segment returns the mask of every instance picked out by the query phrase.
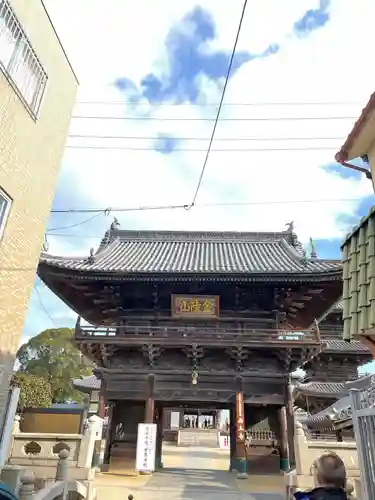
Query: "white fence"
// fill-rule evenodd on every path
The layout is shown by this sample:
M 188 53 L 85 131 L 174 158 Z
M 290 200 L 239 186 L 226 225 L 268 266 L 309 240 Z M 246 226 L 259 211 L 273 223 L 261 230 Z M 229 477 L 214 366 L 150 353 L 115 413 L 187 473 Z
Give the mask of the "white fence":
M 360 470 L 362 487 L 362 500 L 373 500 L 375 497 L 375 375 L 369 378 L 369 386 L 362 390 L 353 388 L 349 390 L 351 397 L 351 406 L 353 425 L 355 433 L 357 445 L 359 466 Z

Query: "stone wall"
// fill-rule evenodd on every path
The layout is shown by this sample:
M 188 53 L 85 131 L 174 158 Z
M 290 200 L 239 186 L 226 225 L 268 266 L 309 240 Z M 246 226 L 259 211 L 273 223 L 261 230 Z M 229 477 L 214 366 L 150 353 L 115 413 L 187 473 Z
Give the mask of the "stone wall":
M 19 431 L 19 418 L 15 421 L 13 437 L 8 459 L 7 464 L 4 468 L 9 470 L 13 469 L 24 468 L 34 473 L 36 477 L 42 478 L 48 482 L 54 479 L 60 451 L 65 450 L 68 452 L 66 457 L 69 468 L 69 476 L 71 480 L 78 480 L 82 481 L 91 480 L 94 476 L 94 468 L 92 467 L 95 444 L 98 440 L 101 440 L 102 428 L 102 423 L 100 418 L 94 415 L 88 421 L 84 434 L 59 434 L 23 433 Z
M 353 441 L 343 442 L 339 442 L 320 440 L 308 440 L 305 434 L 302 424 L 297 421 L 295 429 L 295 446 L 296 468 L 289 475 L 288 480 L 295 487 L 299 489 L 308 489 L 315 486 L 315 479 L 313 465 L 314 461 L 326 452 L 333 452 L 340 456 L 344 462 L 347 470 L 348 481 L 355 487 L 358 483 L 357 479 L 359 479 L 360 475 L 358 464 L 358 457 L 356 443 Z M 359 496 L 355 491 L 356 496 Z

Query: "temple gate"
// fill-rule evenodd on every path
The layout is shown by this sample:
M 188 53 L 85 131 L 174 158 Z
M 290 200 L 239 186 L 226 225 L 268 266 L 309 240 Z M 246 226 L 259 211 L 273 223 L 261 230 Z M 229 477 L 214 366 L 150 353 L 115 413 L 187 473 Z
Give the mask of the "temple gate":
M 76 326 L 75 341 L 83 353 L 95 362 L 101 394 L 109 408 L 109 430 L 105 460 L 108 466 L 117 456 L 134 462 L 137 425 L 141 422 L 155 422 L 158 426 L 156 467 L 161 465 L 163 413 L 173 408 L 217 410 L 228 409 L 230 416 L 231 456 L 230 467 L 241 473 L 246 473 L 248 459 L 244 444 L 245 430 L 267 417 L 276 436 L 280 468 L 285 469 L 293 464 L 293 403 L 290 385 L 290 374 L 322 351 L 318 322 L 341 297 L 341 266 L 339 262 L 307 257 L 290 226 L 287 231 L 271 233 L 123 231 L 113 226 L 105 235 L 97 252 L 78 259 L 42 255 L 38 270 L 39 276 L 51 290 L 80 315 Z

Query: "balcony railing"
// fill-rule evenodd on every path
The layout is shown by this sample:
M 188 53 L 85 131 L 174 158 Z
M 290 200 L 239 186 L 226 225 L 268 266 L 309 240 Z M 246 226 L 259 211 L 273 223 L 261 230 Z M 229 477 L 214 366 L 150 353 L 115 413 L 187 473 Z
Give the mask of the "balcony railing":
M 219 343 L 223 345 L 237 343 L 243 344 L 266 343 L 303 345 L 308 344 L 321 345 L 318 328 L 307 330 L 250 328 L 245 322 L 232 323 L 220 322 L 207 322 L 200 325 L 192 325 L 171 323 L 157 324 L 153 322 L 141 323 L 129 322 L 116 327 L 90 326 L 82 326 L 78 319 L 74 339 L 84 341 L 104 341 L 114 343 L 138 344 L 143 341 L 157 343 L 163 343 L 167 344 L 196 342 L 202 344 Z

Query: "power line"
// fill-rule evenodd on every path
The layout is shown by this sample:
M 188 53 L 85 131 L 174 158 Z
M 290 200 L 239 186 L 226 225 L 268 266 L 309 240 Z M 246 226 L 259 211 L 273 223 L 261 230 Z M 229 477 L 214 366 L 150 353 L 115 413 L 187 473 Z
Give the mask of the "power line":
M 95 213 L 99 212 L 104 214 L 109 213 L 114 211 L 119 212 L 146 211 L 160 210 L 183 209 L 189 209 L 189 204 L 183 205 L 176 205 L 144 206 L 115 209 L 110 207 L 97 209 L 96 208 L 74 209 L 53 209 L 49 212 L 54 213 L 91 213 L 95 212 Z
M 319 101 L 315 102 L 311 101 L 293 102 L 263 102 L 249 102 L 225 103 L 221 106 L 228 107 L 244 106 L 251 107 L 265 107 L 288 106 L 348 106 L 361 105 L 364 103 L 352 101 Z M 139 101 L 141 102 L 123 101 L 78 101 L 75 105 L 109 105 L 122 106 L 126 105 L 141 106 L 164 107 L 187 107 L 191 108 L 196 107 L 200 108 L 203 107 L 218 107 L 220 103 L 158 103 Z
M 84 219 L 84 220 L 74 224 L 62 227 L 49 228 L 46 232 L 61 230 L 69 229 L 80 226 L 93 220 L 98 217 L 102 215 L 107 215 L 107 213 L 98 213 L 93 216 L 86 219 Z
M 165 140 L 188 141 L 208 141 L 211 137 L 191 137 L 157 136 L 140 136 L 108 135 L 98 135 L 76 134 L 69 134 L 68 138 L 101 139 L 114 139 L 137 140 Z M 343 137 L 232 137 L 234 138 L 226 137 L 215 137 L 215 141 L 260 141 L 258 142 L 267 141 L 299 141 L 304 140 L 308 141 L 332 140 L 339 141 L 343 140 Z
M 57 328 L 57 326 L 55 322 L 44 305 L 40 294 L 37 286 L 34 287 L 40 304 L 40 306 L 43 311 L 48 317 L 55 328 Z
M 298 204 L 321 203 L 326 203 L 349 202 L 359 201 L 363 198 L 358 197 L 356 198 L 344 198 L 322 199 L 287 200 L 273 200 L 269 201 L 265 200 L 236 202 L 196 203 L 193 208 L 235 207 L 263 205 L 275 205 Z M 162 210 L 170 210 L 183 209 L 188 210 L 191 205 L 185 204 L 179 205 L 166 205 L 154 206 L 132 207 L 81 208 L 53 209 L 52 208 L 51 213 L 90 213 L 123 212 L 145 211 Z
M 217 122 L 217 118 L 200 117 L 172 117 L 138 116 L 97 116 L 73 115 L 71 119 L 100 120 L 121 120 L 125 121 L 129 120 L 134 121 L 184 121 L 186 122 L 191 121 Z M 252 122 L 273 121 L 271 122 L 284 121 L 314 121 L 321 120 L 319 121 L 332 120 L 355 120 L 359 117 L 337 116 L 312 116 L 308 117 L 304 116 L 297 116 L 293 117 L 242 117 L 234 118 L 236 117 L 228 118 L 230 117 L 220 118 L 220 121 L 241 122 L 241 121 Z
M 103 146 L 97 145 L 93 146 L 75 145 L 66 145 L 66 148 L 70 149 L 99 150 L 110 150 L 114 151 L 118 150 L 135 151 L 143 151 L 166 152 L 172 153 L 173 152 L 206 152 L 207 150 L 203 148 L 175 148 L 143 147 L 119 146 Z M 275 151 L 280 152 L 285 151 L 289 152 L 298 151 L 312 151 L 316 150 L 337 151 L 337 146 L 314 146 L 309 147 L 298 147 L 292 148 L 288 147 L 284 148 L 277 148 L 273 147 L 267 148 L 220 148 L 210 149 L 210 152 L 260 152 Z

